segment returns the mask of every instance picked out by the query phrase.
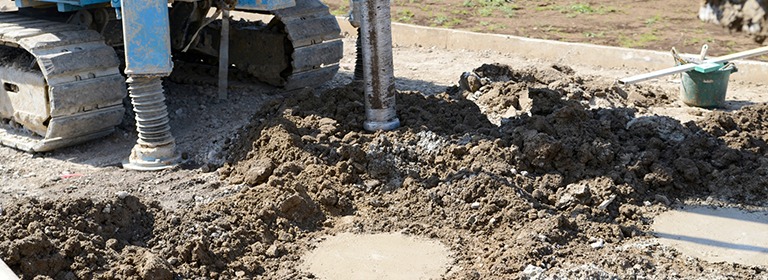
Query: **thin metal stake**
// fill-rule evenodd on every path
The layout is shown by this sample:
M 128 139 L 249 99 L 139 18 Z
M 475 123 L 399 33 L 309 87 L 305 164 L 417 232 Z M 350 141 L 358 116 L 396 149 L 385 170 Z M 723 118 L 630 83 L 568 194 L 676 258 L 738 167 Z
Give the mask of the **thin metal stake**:
M 222 8 L 222 23 L 220 41 L 219 65 L 218 74 L 219 77 L 218 82 L 218 98 L 223 100 L 228 98 L 227 88 L 228 90 L 228 79 L 229 57 L 228 58 L 229 50 L 229 18 L 230 13 L 228 8 Z

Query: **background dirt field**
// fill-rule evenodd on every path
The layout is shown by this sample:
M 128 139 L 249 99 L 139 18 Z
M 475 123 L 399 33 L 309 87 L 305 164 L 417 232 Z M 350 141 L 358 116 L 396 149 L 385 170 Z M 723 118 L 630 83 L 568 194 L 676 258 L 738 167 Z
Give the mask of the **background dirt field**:
M 703 44 L 709 44 L 711 55 L 720 55 L 755 48 L 761 46 L 745 34 L 739 32 L 733 33 L 724 28 L 714 24 L 698 21 L 699 2 L 688 0 L 656 0 L 634 1 L 600 0 L 581 1 L 577 0 L 552 1 L 460 0 L 392 0 L 392 21 L 422 25 L 467 30 L 476 32 L 506 34 L 535 38 L 655 50 L 668 51 L 673 47 L 687 53 L 698 53 Z M 347 15 L 349 8 L 349 0 L 327 0 L 326 2 L 337 15 Z
M 614 87 L 614 81 L 631 69 L 596 70 L 588 65 L 559 65 L 545 59 L 525 61 L 514 54 L 410 47 L 394 48 L 399 116 L 404 126 L 396 131 L 370 133 L 362 130 L 363 112 L 362 91 L 349 85 L 354 61 L 354 38 L 346 38 L 341 74 L 321 88 L 287 92 L 256 84 L 234 83 L 228 101 L 216 101 L 216 87 L 165 82 L 172 130 L 185 160 L 178 168 L 159 172 L 134 172 L 118 168 L 137 138 L 130 121 L 106 138 L 50 153 L 28 154 L 0 146 L 0 258 L 25 279 L 275 279 L 314 279 L 314 275 L 301 269 L 301 257 L 331 233 L 401 233 L 436 240 L 450 248 L 452 260 L 441 279 L 595 278 L 604 279 L 768 279 L 768 267 L 725 263 L 712 263 L 685 255 L 656 241 L 649 230 L 654 217 L 670 208 L 690 204 L 738 207 L 754 211 L 768 207 L 768 120 L 764 84 L 732 84 L 726 111 L 689 108 L 678 101 L 678 86 L 673 78 L 624 88 Z M 601 21 L 620 20 L 636 14 L 629 6 L 645 11 L 644 20 L 665 3 L 682 11 L 684 1 L 633 1 L 622 5 L 592 0 L 592 8 L 615 6 L 618 12 L 571 15 L 555 8 L 568 0 L 540 6 L 533 1 L 518 2 L 517 17 L 532 11 L 552 15 L 553 25 L 605 30 L 604 41 L 620 42 L 621 35 Z M 657 45 L 635 46 L 667 50 L 683 32 L 671 20 L 707 34 L 723 31 L 719 27 L 698 24 L 693 6 L 690 12 L 661 10 L 664 27 Z M 457 10 L 465 2 L 435 1 L 434 13 Z M 458 86 L 459 76 L 467 70 L 477 76 L 470 91 Z M 397 1 L 396 9 L 425 6 L 419 1 Z M 717 33 L 710 45 L 726 42 L 726 33 Z M 582 31 L 562 33 L 582 40 Z M 746 38 L 736 46 L 758 46 Z M 697 50 L 701 41 L 688 46 Z M 633 23 L 640 29 L 649 24 Z

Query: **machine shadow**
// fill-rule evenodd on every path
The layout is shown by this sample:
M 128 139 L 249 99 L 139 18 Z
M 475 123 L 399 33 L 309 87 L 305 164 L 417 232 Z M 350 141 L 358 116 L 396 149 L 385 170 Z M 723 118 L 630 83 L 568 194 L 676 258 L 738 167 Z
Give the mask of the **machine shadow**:
M 654 235 L 660 238 L 683 241 L 686 242 L 699 244 L 707 246 L 716 247 L 738 251 L 743 251 L 757 253 L 768 253 L 768 247 L 756 246 L 736 243 L 726 242 L 721 241 L 713 239 L 690 236 L 675 234 L 660 232 L 654 232 Z
M 747 259 L 757 258 L 768 255 L 768 246 L 762 242 L 764 234 L 768 228 L 768 212 L 763 211 L 751 212 L 744 209 L 735 208 L 687 205 L 664 215 L 653 228 L 653 235 L 661 239 L 665 239 L 669 242 L 687 244 L 695 244 L 703 251 L 707 251 L 707 255 L 723 257 L 731 256 L 753 262 Z M 709 253 L 708 250 L 724 250 L 722 251 Z M 681 223 L 686 225 L 680 227 Z

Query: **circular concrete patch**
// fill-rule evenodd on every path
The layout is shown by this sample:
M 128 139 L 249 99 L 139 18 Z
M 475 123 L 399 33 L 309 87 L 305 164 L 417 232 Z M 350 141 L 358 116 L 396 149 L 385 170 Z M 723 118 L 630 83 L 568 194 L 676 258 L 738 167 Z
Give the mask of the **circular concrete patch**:
M 663 213 L 655 218 L 653 226 L 654 235 L 659 238 L 660 243 L 674 247 L 684 254 L 712 262 L 731 262 L 745 265 L 768 266 L 768 212 L 758 212 L 752 213 L 733 208 L 717 208 L 693 206 L 687 206 L 684 208 Z
M 304 262 L 303 269 L 315 275 L 320 279 L 334 280 L 353 279 L 390 279 L 394 280 L 417 279 L 438 279 L 445 272 L 450 261 L 448 249 L 439 242 L 398 234 L 386 234 L 362 235 L 347 233 L 343 233 L 333 236 L 329 236 L 314 249 L 302 258 Z

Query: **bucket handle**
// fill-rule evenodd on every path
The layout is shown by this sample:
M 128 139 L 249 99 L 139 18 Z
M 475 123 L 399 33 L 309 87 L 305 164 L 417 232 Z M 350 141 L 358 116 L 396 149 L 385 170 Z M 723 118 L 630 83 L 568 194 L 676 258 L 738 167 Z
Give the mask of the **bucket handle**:
M 738 72 L 738 69 L 733 62 L 728 62 L 722 67 L 717 71 L 731 71 L 729 72 L 734 73 Z

